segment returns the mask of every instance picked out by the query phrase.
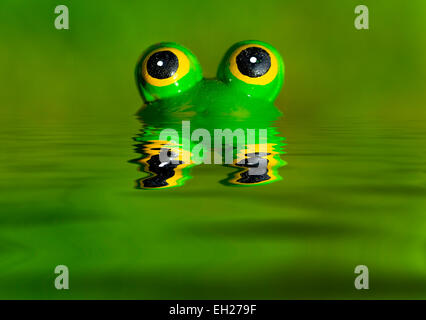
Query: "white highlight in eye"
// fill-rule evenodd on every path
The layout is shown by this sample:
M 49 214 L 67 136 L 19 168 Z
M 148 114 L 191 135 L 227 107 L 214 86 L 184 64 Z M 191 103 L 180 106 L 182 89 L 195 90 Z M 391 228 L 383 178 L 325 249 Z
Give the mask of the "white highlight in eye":
M 163 67 L 163 60 L 162 62 L 161 60 L 157 62 L 157 66 L 161 67 L 162 65 Z
M 250 60 L 251 63 L 256 63 L 257 62 L 257 58 L 255 57 L 251 57 Z

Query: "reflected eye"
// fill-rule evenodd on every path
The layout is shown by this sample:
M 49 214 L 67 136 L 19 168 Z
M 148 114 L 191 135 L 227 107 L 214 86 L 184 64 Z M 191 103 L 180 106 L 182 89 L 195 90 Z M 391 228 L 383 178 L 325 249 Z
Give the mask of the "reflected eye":
M 270 56 L 267 51 L 259 47 L 250 47 L 243 50 L 237 55 L 236 60 L 237 65 L 238 69 L 242 74 L 247 76 L 253 78 L 261 77 L 267 73 L 271 66 L 271 60 Z
M 179 63 L 177 56 L 173 52 L 166 50 L 168 51 L 160 51 L 155 53 L 150 56 L 147 62 L 147 66 L 146 66 L 148 74 L 152 77 L 158 79 L 166 79 L 174 75 L 178 69 Z

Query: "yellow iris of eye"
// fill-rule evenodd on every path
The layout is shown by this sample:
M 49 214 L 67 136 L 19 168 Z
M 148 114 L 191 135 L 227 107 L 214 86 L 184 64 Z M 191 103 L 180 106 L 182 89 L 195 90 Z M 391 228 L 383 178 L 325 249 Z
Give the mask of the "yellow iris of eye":
M 165 86 L 172 84 L 176 82 L 188 73 L 190 69 L 190 62 L 187 56 L 180 50 L 175 48 L 169 47 L 162 47 L 150 53 L 144 60 L 142 64 L 142 73 L 143 77 L 147 83 L 151 84 L 151 85 L 160 87 Z M 176 55 L 179 64 L 178 68 L 174 74 L 170 77 L 165 79 L 158 79 L 150 76 L 147 70 L 147 63 L 150 57 L 154 54 L 161 51 L 169 51 Z
M 230 70 L 233 75 L 237 78 L 249 84 L 260 85 L 266 85 L 274 80 L 278 73 L 278 63 L 276 58 L 274 54 L 267 48 L 261 45 L 253 44 L 249 44 L 240 47 L 231 55 L 230 60 Z M 269 70 L 263 75 L 259 77 L 250 77 L 245 75 L 241 73 L 238 67 L 236 60 L 237 56 L 244 50 L 252 47 L 256 47 L 260 48 L 264 50 L 268 53 L 270 57 L 271 63 Z

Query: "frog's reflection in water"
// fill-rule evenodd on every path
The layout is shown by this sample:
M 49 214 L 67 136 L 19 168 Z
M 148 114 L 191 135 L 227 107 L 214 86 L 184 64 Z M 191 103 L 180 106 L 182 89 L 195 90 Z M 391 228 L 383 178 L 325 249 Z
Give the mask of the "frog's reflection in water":
M 191 178 L 189 168 L 195 165 L 190 161 L 183 161 L 182 155 L 185 151 L 177 146 L 172 146 L 166 141 L 153 140 L 141 141 L 138 136 L 136 140 L 142 142 L 136 145 L 136 152 L 140 154 L 141 157 L 131 161 L 140 165 L 140 170 L 149 174 L 149 176 L 136 180 L 136 187 L 140 189 L 145 189 L 166 188 L 183 185 L 185 180 Z M 174 161 L 161 162 L 161 153 L 165 153 L 168 158 Z
M 284 138 L 279 135 L 277 128 L 272 126 L 262 127 L 268 134 L 262 139 L 257 139 L 255 143 L 239 145 L 222 139 L 220 146 L 212 141 L 208 143 L 211 147 L 208 152 L 201 151 L 202 162 L 194 152 L 202 139 L 175 142 L 167 140 L 160 140 L 160 134 L 163 130 L 173 128 L 182 138 L 182 122 L 178 121 L 149 125 L 139 116 L 142 126 L 140 134 L 134 138 L 138 143 L 135 150 L 141 156 L 130 161 L 139 165 L 140 171 L 149 175 L 136 180 L 136 188 L 143 189 L 153 189 L 168 188 L 184 185 L 185 181 L 191 178 L 191 168 L 202 163 L 211 166 L 221 165 L 235 169 L 228 176 L 217 180 L 224 185 L 231 186 L 248 186 L 261 185 L 281 180 L 278 169 L 286 163 L 279 156 L 284 153 Z M 237 126 L 247 125 L 250 129 L 254 128 L 254 123 L 240 123 L 236 122 L 229 126 L 223 126 L 224 129 L 236 130 Z M 232 153 L 232 161 L 225 159 L 227 151 Z M 206 128 L 213 138 L 214 128 Z M 200 123 L 195 122 L 194 129 L 200 128 Z M 217 157 L 223 160 L 218 164 Z M 256 127 L 260 128 L 258 123 Z

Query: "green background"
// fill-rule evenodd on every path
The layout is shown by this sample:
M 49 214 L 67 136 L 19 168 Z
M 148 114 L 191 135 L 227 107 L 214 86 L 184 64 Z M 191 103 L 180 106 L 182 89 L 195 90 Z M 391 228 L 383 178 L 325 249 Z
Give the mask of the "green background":
M 147 299 L 164 298 L 321 298 L 426 298 L 426 113 L 425 109 L 426 57 L 426 1 L 161 1 L 35 1 L 1 0 L 0 8 L 0 298 L 46 299 L 109 298 Z M 129 160 L 137 158 L 132 139 L 141 128 L 134 114 L 142 104 L 133 79 L 133 70 L 138 57 L 147 46 L 160 41 L 175 41 L 191 49 L 199 58 L 206 77 L 213 77 L 224 52 L 234 43 L 246 39 L 268 41 L 280 51 L 286 64 L 286 82 L 276 104 L 285 113 L 278 125 L 287 142 L 285 160 L 289 164 L 280 170 L 283 180 L 270 185 L 248 188 L 230 188 L 218 183 L 231 169 L 217 166 L 200 166 L 194 169 L 193 178 L 184 187 L 151 191 L 134 189 L 134 181 L 144 175 Z M 59 291 L 54 288 L 54 267 L 61 263 L 70 268 L 70 291 Z M 370 10 L 370 30 L 359 31 L 354 28 L 354 7 L 366 3 Z M 355 265 L 368 265 L 370 273 L 370 290 L 354 290 Z M 54 8 L 60 4 L 68 5 L 70 12 L 70 30 L 56 30 Z

